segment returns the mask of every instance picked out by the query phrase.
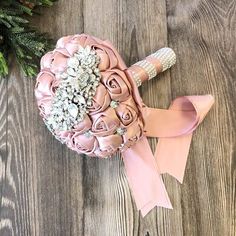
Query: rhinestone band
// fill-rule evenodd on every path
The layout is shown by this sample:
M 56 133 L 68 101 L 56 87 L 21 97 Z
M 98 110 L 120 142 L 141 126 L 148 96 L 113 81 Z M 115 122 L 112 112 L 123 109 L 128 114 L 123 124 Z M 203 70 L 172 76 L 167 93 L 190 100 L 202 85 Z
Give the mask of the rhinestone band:
M 163 48 L 154 53 L 149 56 L 152 57 L 153 57 L 159 60 L 162 66 L 162 72 L 168 69 L 176 63 L 176 55 L 172 49 L 170 48 Z
M 133 71 L 132 72 L 132 77 L 134 80 L 137 86 L 137 87 L 141 86 L 142 82 L 138 74 Z
M 157 71 L 154 65 L 148 61 L 147 60 L 143 60 L 141 61 L 140 61 L 134 64 L 135 65 L 142 67 L 147 73 L 149 78 L 148 78 L 149 80 L 153 78 L 157 75 Z

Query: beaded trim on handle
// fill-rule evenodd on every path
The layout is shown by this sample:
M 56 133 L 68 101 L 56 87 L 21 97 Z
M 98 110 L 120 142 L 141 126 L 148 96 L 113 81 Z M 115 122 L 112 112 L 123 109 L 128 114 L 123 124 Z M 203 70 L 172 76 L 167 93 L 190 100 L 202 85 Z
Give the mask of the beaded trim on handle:
M 154 65 L 150 62 L 144 59 L 144 60 L 138 62 L 133 65 L 136 65 L 142 67 L 147 73 L 149 78 L 147 79 L 149 80 L 156 76 L 157 75 L 157 71 L 155 67 L 155 65 Z
M 168 69 L 176 63 L 176 55 L 174 51 L 170 48 L 165 47 L 150 55 L 150 57 L 153 57 L 159 60 L 162 66 L 162 72 L 163 72 Z
M 137 66 L 142 68 L 147 74 L 148 76 L 148 80 L 149 80 L 155 77 L 158 73 L 163 72 L 168 69 L 176 63 L 176 55 L 172 49 L 170 48 L 165 47 L 157 51 L 149 56 L 145 59 L 134 64 L 133 66 Z M 132 77 L 135 81 L 135 82 L 138 87 L 141 86 L 142 82 L 143 82 L 140 74 L 135 71 L 131 70 L 132 76 Z M 148 58 L 153 59 L 159 62 L 159 64 L 161 68 L 161 70 L 153 63 L 150 61 L 146 59 Z

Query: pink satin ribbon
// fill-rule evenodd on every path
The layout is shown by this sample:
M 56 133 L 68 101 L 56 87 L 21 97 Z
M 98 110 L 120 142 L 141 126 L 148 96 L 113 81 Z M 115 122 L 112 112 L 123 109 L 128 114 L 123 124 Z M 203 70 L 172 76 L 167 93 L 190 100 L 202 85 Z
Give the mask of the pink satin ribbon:
M 190 96 L 180 97 L 174 100 L 168 110 L 150 108 L 145 106 L 142 108 L 145 122 L 145 136 L 140 139 L 135 145 L 123 152 L 123 158 L 126 170 L 127 176 L 137 207 L 141 212 L 142 216 L 145 216 L 154 206 L 161 206 L 167 208 L 172 208 L 172 206 L 161 177 L 161 173 L 168 173 L 174 177 L 182 184 L 189 149 L 193 132 L 202 121 L 210 109 L 214 102 L 214 98 L 210 95 L 206 95 L 204 96 Z M 156 148 L 155 155 L 153 155 L 146 137 L 159 137 L 158 143 Z

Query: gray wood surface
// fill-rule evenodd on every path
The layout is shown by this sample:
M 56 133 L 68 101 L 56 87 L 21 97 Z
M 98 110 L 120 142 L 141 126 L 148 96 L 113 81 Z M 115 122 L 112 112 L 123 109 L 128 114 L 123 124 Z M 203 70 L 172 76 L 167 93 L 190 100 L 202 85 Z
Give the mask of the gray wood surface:
M 184 182 L 181 186 L 173 177 L 165 175 L 164 180 L 175 210 L 155 208 L 143 219 L 137 210 L 128 186 L 122 161 L 119 156 L 109 160 L 99 160 L 77 155 L 55 140 L 47 130 L 38 114 L 34 96 L 34 87 L 35 81 L 23 78 L 13 61 L 10 79 L 0 80 L 0 236 L 12 235 L 65 236 L 73 235 L 100 236 L 148 235 L 153 236 L 234 236 L 236 232 L 235 212 L 236 202 L 236 174 L 235 170 L 236 162 L 236 70 L 235 66 L 236 56 L 235 44 L 236 38 L 236 2 L 232 0 L 217 1 L 197 0 L 190 1 L 170 0 L 59 0 L 54 7 L 43 11 L 43 15 L 35 20 L 41 30 L 49 32 L 55 39 L 64 35 L 84 32 L 113 42 L 128 65 L 133 63 L 161 47 L 171 46 L 177 54 L 177 63 L 175 67 L 146 84 L 140 90 L 144 100 L 149 106 L 167 108 L 172 99 L 182 95 L 203 94 L 211 93 L 215 96 L 216 104 L 194 135 L 188 160 Z M 156 141 L 151 140 L 153 149 Z

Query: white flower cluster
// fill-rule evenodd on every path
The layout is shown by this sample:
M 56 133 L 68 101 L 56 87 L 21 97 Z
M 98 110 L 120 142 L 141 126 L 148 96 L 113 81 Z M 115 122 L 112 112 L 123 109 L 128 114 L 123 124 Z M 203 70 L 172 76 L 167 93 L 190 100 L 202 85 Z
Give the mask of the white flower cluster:
M 74 126 L 83 120 L 86 113 L 88 113 L 88 108 L 92 103 L 92 99 L 96 92 L 97 87 L 101 78 L 100 69 L 99 71 L 98 66 L 100 59 L 95 50 L 91 49 L 88 45 L 85 48 L 81 47 L 79 49 L 72 57 L 68 59 L 67 66 L 67 70 L 63 73 L 60 76 L 62 80 L 60 84 L 55 93 L 52 105 L 50 114 L 45 121 L 49 129 L 53 132 L 56 130 L 59 131 L 64 131 L 72 129 Z

